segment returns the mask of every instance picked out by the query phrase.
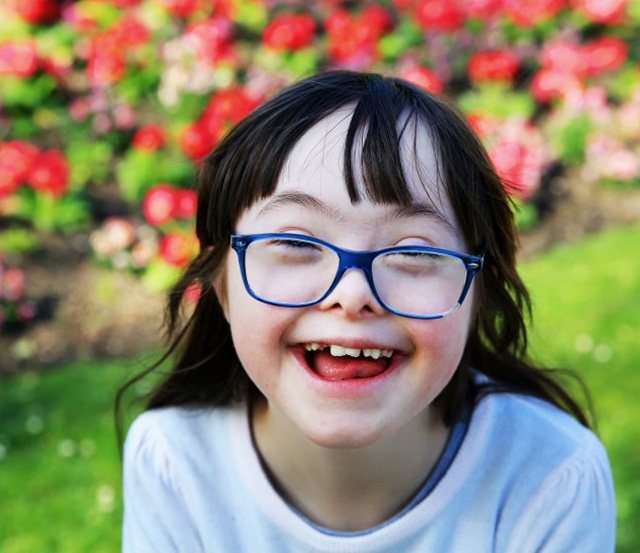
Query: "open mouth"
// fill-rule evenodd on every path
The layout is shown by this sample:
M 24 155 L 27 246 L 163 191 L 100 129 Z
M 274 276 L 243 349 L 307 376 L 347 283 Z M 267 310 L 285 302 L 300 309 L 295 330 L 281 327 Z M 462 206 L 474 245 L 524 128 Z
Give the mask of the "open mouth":
M 384 373 L 392 363 L 394 351 L 389 349 L 366 348 L 362 349 L 346 347 L 334 344 L 307 343 L 303 345 L 305 361 L 312 371 L 325 380 L 344 380 L 372 378 Z

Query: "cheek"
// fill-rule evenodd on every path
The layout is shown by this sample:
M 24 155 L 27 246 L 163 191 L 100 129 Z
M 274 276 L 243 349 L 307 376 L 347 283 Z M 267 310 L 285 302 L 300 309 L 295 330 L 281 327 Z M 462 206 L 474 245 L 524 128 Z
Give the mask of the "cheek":
M 235 350 L 245 370 L 253 382 L 264 392 L 275 375 L 285 349 L 284 335 L 290 323 L 291 315 L 290 310 L 268 305 L 258 301 L 249 296 L 241 279 L 238 267 L 228 263 L 227 269 L 226 302 L 228 318 Z

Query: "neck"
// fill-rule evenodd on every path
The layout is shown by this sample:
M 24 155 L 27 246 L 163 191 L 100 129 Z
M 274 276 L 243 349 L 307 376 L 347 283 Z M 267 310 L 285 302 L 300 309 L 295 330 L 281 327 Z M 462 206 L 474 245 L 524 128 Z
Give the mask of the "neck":
M 273 409 L 263 400 L 254 405 L 252 416 L 254 439 L 266 470 L 281 496 L 311 520 L 323 527 L 345 531 L 358 531 L 375 526 L 388 519 L 400 510 L 411 500 L 435 465 L 445 445 L 448 433 L 435 409 L 428 409 L 406 426 L 368 446 L 349 449 L 337 449 L 322 447 L 310 440 L 281 413 Z

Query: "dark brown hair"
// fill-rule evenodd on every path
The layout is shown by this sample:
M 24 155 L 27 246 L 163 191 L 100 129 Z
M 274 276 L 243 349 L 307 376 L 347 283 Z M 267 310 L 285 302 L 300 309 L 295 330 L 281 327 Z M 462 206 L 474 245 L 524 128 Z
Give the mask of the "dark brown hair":
M 169 346 L 159 362 L 129 381 L 119 392 L 116 401 L 116 418 L 120 440 L 122 436 L 120 411 L 124 391 L 177 352 L 173 368 L 149 395 L 147 409 L 171 405 L 210 406 L 221 405 L 260 394 L 240 366 L 221 307 L 211 284 L 227 253 L 236 217 L 255 202 L 272 194 L 287 156 L 306 130 L 342 106 L 355 105 L 346 138 L 343 164 L 345 181 L 352 204 L 360 201 L 354 173 L 361 172 L 364 182 L 364 192 L 371 201 L 406 205 L 412 203 L 401 161 L 400 139 L 412 120 L 428 130 L 442 172 L 440 176 L 470 253 L 486 255 L 484 267 L 476 282 L 475 314 L 463 357 L 455 375 L 437 399 L 445 424 L 452 425 L 472 390 L 470 367 L 490 377 L 476 397 L 505 390 L 539 397 L 571 413 L 586 426 L 589 421 L 580 406 L 557 380 L 554 371 L 542 369 L 528 360 L 526 322 L 531 310 L 530 297 L 516 270 L 517 233 L 509 199 L 484 149 L 464 118 L 446 101 L 400 79 L 346 71 L 333 71 L 315 75 L 282 91 L 239 123 L 204 161 L 199 173 L 199 192 L 196 231 L 202 249 L 169 293 L 165 321 Z M 185 321 L 181 309 L 186 289 L 196 282 L 203 291 L 191 315 Z M 360 148 L 360 167 L 353 168 L 354 148 Z M 414 155 L 420 164 L 414 135 Z

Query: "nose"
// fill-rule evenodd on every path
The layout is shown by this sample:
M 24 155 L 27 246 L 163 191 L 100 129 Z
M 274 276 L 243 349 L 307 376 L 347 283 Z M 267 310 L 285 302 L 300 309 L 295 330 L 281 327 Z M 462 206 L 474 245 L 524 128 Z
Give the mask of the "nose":
M 337 285 L 329 295 L 319 304 L 319 308 L 323 310 L 341 310 L 347 316 L 351 318 L 375 314 L 380 315 L 387 313 L 385 309 L 376 299 L 367 280 L 365 274 L 362 270 L 355 268 L 350 268 L 345 271 Z

